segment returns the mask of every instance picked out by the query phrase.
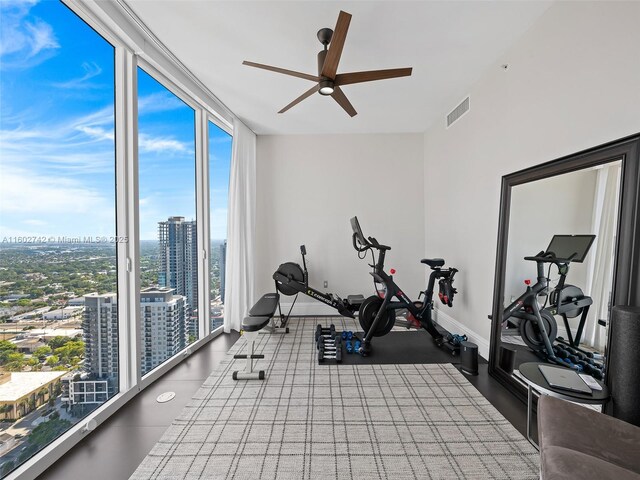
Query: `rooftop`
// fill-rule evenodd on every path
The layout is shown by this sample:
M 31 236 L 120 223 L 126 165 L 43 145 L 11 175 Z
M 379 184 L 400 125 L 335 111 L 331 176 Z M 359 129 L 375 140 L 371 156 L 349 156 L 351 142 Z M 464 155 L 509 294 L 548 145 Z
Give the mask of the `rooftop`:
M 61 377 L 67 373 L 66 371 L 52 371 L 50 372 L 11 372 L 11 379 L 0 386 L 0 402 L 13 402 L 37 390 L 47 384 Z

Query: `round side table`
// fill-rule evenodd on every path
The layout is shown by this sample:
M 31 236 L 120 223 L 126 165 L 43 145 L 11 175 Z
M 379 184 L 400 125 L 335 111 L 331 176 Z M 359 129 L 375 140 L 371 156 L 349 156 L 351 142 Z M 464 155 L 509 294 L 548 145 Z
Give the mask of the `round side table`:
M 600 381 L 596 380 L 602 388 L 600 391 L 596 390 L 589 394 L 560 389 L 553 387 L 548 383 L 538 367 L 542 365 L 553 368 L 557 368 L 566 371 L 565 367 L 550 365 L 552 364 L 537 362 L 522 363 L 519 367 L 519 377 L 528 385 L 527 412 L 527 438 L 532 445 L 538 449 L 538 444 L 534 442 L 531 436 L 531 429 L 533 406 L 533 397 L 534 391 L 541 395 L 547 395 L 576 403 L 585 404 L 604 404 L 610 397 L 608 387 Z

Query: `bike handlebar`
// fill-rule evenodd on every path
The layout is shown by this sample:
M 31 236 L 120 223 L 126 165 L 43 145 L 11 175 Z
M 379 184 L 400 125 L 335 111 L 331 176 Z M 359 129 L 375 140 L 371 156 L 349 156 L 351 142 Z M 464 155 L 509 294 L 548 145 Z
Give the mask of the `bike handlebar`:
M 574 253 L 567 258 L 557 258 L 553 252 L 546 252 L 542 251 L 534 256 L 530 256 L 524 257 L 525 260 L 545 263 L 564 264 L 568 264 L 576 257 L 577 253 Z
M 363 252 L 369 249 L 371 247 L 368 245 L 358 246 L 359 241 L 358 240 L 358 236 L 355 232 L 352 236 L 352 240 L 354 249 L 359 252 Z

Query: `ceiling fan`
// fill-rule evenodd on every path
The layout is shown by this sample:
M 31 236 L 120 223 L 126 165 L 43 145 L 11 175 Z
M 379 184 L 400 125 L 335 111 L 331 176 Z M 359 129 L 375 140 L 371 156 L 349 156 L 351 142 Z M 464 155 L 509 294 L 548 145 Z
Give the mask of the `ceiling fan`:
M 338 74 L 337 70 L 352 15 L 341 10 L 334 30 L 323 28 L 318 31 L 317 36 L 325 48 L 317 54 L 318 66 L 318 72 L 317 76 L 248 61 L 243 61 L 244 65 L 250 66 L 305 79 L 316 82 L 316 84 L 282 109 L 277 113 L 283 113 L 302 101 L 316 92 L 326 96 L 330 96 L 352 117 L 356 115 L 356 111 L 343 92 L 340 87 L 344 85 L 408 76 L 412 74 L 412 68 L 403 68 L 355 72 Z

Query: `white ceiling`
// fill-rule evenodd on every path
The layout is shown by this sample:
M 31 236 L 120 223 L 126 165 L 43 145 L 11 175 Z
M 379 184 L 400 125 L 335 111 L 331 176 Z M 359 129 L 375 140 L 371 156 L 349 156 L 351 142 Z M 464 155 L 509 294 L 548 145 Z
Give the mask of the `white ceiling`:
M 499 68 L 494 64 L 505 52 L 549 7 L 550 1 L 479 2 L 475 1 L 431 1 L 427 2 L 369 1 L 334 2 L 324 1 L 273 2 L 167 0 L 163 1 L 127 0 L 128 4 L 146 25 L 213 93 L 258 134 L 423 132 L 435 121 L 441 121 L 489 67 Z M 323 27 L 333 28 L 340 9 L 353 15 L 338 73 L 412 66 L 414 74 L 410 77 L 344 86 L 343 90 L 359 114 L 351 119 L 333 99 L 315 94 L 282 115 L 276 112 L 312 86 L 313 82 L 241 65 L 243 59 L 317 75 L 316 53 L 322 48 L 316 37 L 317 30 Z

